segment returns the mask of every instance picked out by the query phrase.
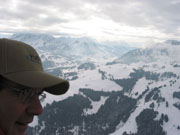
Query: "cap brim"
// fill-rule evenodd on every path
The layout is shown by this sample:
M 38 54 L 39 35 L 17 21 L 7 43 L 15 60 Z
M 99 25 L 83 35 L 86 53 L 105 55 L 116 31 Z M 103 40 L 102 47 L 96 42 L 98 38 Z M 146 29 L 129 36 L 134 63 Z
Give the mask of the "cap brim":
M 60 95 L 65 93 L 69 88 L 69 82 L 63 79 L 59 78 L 55 76 L 53 76 L 43 71 L 23 71 L 25 72 L 20 72 L 5 74 L 3 74 L 1 75 L 8 79 L 15 82 L 16 83 L 29 87 L 36 88 L 40 88 L 49 93 L 56 95 Z

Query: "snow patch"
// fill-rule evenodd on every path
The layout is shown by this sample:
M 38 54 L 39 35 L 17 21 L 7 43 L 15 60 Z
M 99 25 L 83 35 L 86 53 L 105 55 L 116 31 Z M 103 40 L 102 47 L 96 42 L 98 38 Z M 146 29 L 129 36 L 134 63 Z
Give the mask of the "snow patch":
M 102 95 L 99 101 L 93 101 L 90 99 L 91 100 L 91 104 L 92 108 L 90 109 L 84 109 L 84 114 L 87 115 L 91 115 L 97 113 L 100 107 L 105 104 L 105 103 L 108 98 L 109 97 L 104 97 Z

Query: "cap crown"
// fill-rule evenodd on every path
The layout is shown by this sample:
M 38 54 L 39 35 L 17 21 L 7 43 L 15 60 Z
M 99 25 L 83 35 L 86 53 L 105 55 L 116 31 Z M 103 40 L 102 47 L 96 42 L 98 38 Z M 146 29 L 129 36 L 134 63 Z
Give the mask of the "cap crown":
M 33 48 L 29 45 L 25 44 L 25 43 L 13 40 L 5 39 L 0 39 L 0 74 L 6 74 L 19 72 L 28 71 L 43 71 L 41 60 L 38 54 L 35 50 L 34 48 Z

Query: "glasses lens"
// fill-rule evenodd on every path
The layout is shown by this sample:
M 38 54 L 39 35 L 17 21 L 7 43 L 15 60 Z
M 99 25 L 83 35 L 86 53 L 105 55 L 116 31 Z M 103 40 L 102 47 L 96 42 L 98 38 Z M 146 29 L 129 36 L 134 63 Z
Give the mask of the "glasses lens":
M 6 88 L 6 87 L 10 89 L 12 89 L 13 94 L 14 94 L 23 102 L 33 102 L 37 96 L 39 98 L 40 102 L 43 102 L 45 100 L 46 96 L 45 92 L 44 94 L 43 91 L 39 92 L 36 91 L 36 90 L 29 88 L 23 88 L 19 89 L 14 87 L 12 87 L 8 85 L 6 86 L 0 83 L 0 86 L 2 86 Z
M 41 92 L 39 93 L 38 94 L 35 90 L 31 89 L 22 89 L 24 90 L 16 91 L 17 93 L 18 91 L 20 99 L 24 102 L 33 102 L 36 98 L 37 96 L 39 98 L 40 102 L 43 102 L 45 100 L 46 96 L 46 94 Z
M 45 93 L 41 93 L 39 96 L 39 98 L 40 102 L 44 102 L 45 98 L 46 98 L 46 94 Z

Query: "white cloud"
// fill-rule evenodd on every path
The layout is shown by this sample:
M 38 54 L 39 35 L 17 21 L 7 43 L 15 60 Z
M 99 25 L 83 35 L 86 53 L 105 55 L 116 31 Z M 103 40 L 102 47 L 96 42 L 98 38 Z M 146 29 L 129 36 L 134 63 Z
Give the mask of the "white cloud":
M 180 35 L 180 13 L 180 4 L 179 0 L 75 0 L 26 0 L 28 1 L 20 0 L 0 0 L 0 26 L 1 32 L 8 33 L 8 32 L 13 33 L 26 31 L 27 32 L 44 32 L 53 34 L 60 34 L 62 33 L 70 35 L 79 36 L 88 36 L 103 40 L 107 39 L 112 40 L 128 40 L 137 41 L 149 39 L 159 39 L 178 38 Z

